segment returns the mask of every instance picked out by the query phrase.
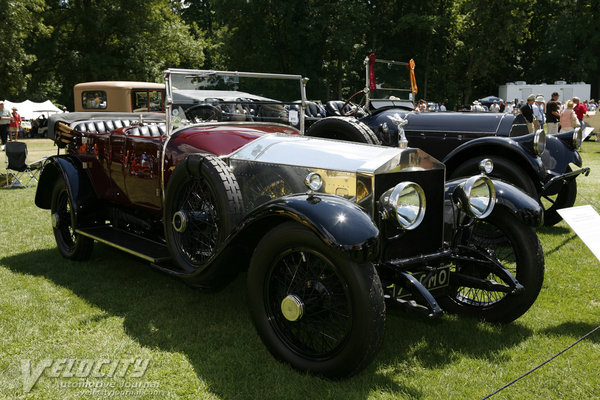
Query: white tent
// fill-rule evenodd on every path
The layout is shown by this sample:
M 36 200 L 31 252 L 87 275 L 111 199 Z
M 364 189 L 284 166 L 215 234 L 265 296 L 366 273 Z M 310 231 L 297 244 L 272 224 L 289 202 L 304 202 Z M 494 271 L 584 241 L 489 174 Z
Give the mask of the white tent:
M 51 114 L 61 112 L 61 110 L 53 104 L 50 100 L 40 103 L 33 102 L 28 100 L 20 103 L 14 103 L 4 99 L 4 105 L 5 109 L 12 110 L 12 107 L 16 107 L 18 112 L 23 120 L 31 120 L 36 118 L 43 114 L 47 117 Z

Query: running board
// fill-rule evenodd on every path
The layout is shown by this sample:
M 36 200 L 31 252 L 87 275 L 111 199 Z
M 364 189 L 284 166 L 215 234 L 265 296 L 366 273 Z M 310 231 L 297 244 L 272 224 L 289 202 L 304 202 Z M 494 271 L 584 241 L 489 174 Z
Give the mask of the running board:
M 108 226 L 98 226 L 96 227 L 76 229 L 76 233 L 80 234 L 146 260 L 152 263 L 160 263 L 170 259 L 170 255 L 166 245 Z

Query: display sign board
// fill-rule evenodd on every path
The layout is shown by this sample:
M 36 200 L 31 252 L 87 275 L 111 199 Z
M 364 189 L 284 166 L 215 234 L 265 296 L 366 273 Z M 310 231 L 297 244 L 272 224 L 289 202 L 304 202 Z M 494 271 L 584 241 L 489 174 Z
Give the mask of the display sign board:
M 561 216 L 592 252 L 599 261 L 600 259 L 600 216 L 590 205 L 581 206 L 561 209 L 557 210 Z

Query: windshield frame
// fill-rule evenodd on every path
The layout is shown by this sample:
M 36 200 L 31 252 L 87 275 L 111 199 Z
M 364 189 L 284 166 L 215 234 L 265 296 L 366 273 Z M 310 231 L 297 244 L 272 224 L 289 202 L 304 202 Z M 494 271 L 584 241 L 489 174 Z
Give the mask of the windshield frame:
M 215 76 L 221 77 L 270 79 L 281 80 L 294 80 L 298 82 L 300 91 L 299 130 L 304 135 L 304 121 L 305 109 L 307 105 L 306 90 L 306 85 L 309 80 L 301 75 L 287 74 L 267 73 L 228 71 L 185 69 L 177 69 L 173 68 L 165 71 L 164 76 L 166 88 L 166 96 L 165 103 L 166 115 L 167 135 L 171 136 L 174 130 L 178 128 L 174 126 L 173 122 L 174 112 L 174 92 L 173 77 L 177 75 L 186 75 L 186 77 L 192 77 L 205 78 Z M 228 121 L 226 122 L 214 122 L 217 123 L 232 123 Z

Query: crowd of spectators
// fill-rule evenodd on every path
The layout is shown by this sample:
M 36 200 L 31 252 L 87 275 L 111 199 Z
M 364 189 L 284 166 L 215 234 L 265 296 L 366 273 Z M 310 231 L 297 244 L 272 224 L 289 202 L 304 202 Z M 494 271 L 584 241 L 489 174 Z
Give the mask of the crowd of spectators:
M 577 96 L 571 99 L 561 100 L 558 92 L 554 92 L 548 102 L 545 102 L 544 96 L 540 94 L 536 95 L 532 94 L 524 101 L 521 101 L 516 109 L 525 117 L 529 132 L 533 132 L 538 129 L 543 128 L 550 134 L 557 133 L 560 131 L 571 130 L 583 125 L 583 118 L 591 111 L 596 111 L 598 108 L 598 104 L 594 99 L 581 101 Z

